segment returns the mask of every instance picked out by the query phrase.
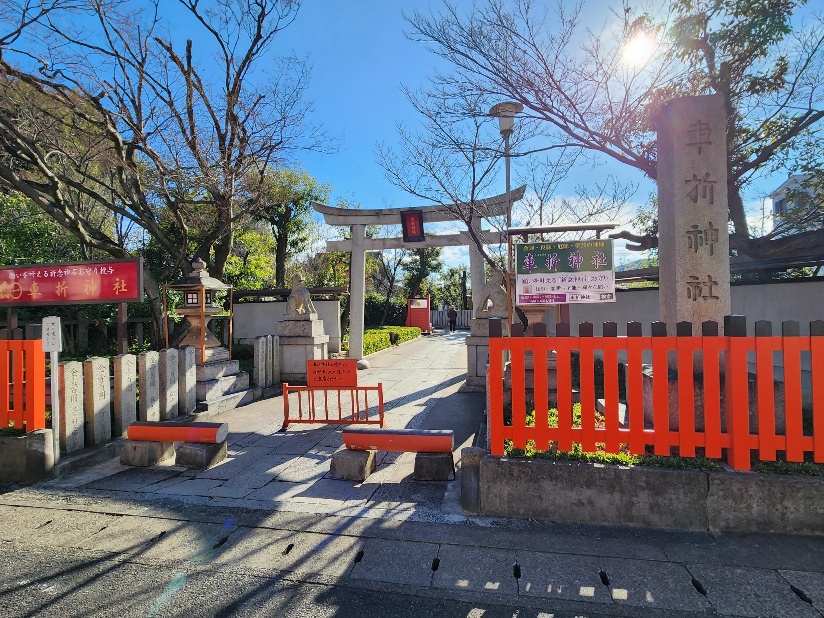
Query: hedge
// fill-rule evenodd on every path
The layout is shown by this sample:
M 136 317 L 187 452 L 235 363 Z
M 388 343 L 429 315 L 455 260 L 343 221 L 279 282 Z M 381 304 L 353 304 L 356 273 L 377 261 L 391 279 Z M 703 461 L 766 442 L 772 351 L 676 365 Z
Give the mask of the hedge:
M 389 333 L 393 332 L 398 334 L 400 338 L 400 342 L 408 341 L 419 337 L 421 333 L 421 329 L 417 327 L 385 326 L 366 329 L 364 336 L 364 355 L 368 355 L 390 347 Z

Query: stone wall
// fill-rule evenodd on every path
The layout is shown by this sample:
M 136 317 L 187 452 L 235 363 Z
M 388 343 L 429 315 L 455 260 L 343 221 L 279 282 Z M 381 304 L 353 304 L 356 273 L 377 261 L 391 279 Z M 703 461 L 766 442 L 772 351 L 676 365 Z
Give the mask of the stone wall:
M 256 337 L 270 335 L 279 335 L 277 323 L 285 318 L 286 310 L 286 302 L 278 301 L 269 302 L 247 302 L 234 304 L 233 309 L 234 318 L 233 331 L 233 337 L 236 343 L 253 344 Z M 336 300 L 313 300 L 319 319 L 323 321 L 325 334 L 329 336 L 328 351 L 333 354 L 341 351 L 340 302 Z

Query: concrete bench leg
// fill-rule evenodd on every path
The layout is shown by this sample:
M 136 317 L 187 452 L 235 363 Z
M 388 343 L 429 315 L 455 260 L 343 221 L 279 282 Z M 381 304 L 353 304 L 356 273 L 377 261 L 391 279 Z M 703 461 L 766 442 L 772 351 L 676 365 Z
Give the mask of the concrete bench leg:
M 416 453 L 415 464 L 413 474 L 413 479 L 417 481 L 443 481 L 450 480 L 455 478 L 455 469 L 452 453 Z
M 343 448 L 335 452 L 332 457 L 330 471 L 332 475 L 342 479 L 359 482 L 363 482 L 375 469 L 376 465 L 375 456 L 375 452 L 371 450 L 362 451 L 356 450 L 351 450 Z
M 199 470 L 205 470 L 212 467 L 225 460 L 227 455 L 227 446 L 226 439 L 218 443 L 182 443 L 177 449 L 175 465 L 177 465 Z
M 127 441 L 122 447 L 120 453 L 120 462 L 124 465 L 139 467 L 147 467 L 155 465 L 160 462 L 169 459 L 175 455 L 173 442 L 142 441 Z

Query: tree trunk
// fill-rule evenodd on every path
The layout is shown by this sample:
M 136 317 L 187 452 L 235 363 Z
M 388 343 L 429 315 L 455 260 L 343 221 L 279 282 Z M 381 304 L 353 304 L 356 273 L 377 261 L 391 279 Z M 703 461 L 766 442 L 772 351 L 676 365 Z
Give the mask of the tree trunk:
M 164 325 L 166 317 L 163 311 L 163 301 L 158 283 L 148 268 L 144 266 L 143 271 L 143 283 L 144 291 L 148 299 L 151 312 L 152 326 L 151 344 L 153 349 L 158 350 L 165 348 L 165 336 Z

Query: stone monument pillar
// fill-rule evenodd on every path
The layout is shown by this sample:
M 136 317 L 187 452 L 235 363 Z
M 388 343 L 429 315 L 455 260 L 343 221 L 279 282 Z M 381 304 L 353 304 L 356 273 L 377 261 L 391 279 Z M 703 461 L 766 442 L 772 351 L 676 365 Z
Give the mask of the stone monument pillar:
M 278 322 L 278 332 L 280 343 L 281 380 L 285 382 L 305 382 L 307 378 L 306 362 L 310 360 L 320 360 L 328 358 L 328 348 L 329 336 L 325 334 L 322 321 L 319 319 L 309 293 L 300 275 L 296 275 L 293 279 L 291 292 L 287 301 L 287 309 L 285 318 Z
M 663 108 L 658 123 L 658 164 L 657 168 L 659 240 L 659 320 L 666 323 L 669 334 L 675 335 L 675 324 L 680 321 L 692 322 L 694 335 L 701 335 L 702 321 L 715 320 L 722 330 L 724 316 L 730 314 L 730 275 L 727 188 L 727 160 L 725 112 L 721 95 L 678 98 L 669 102 Z

